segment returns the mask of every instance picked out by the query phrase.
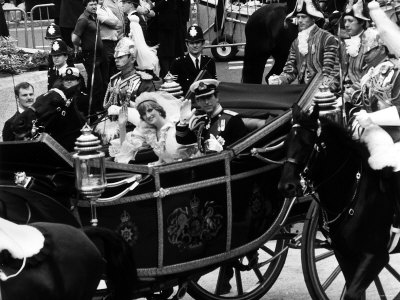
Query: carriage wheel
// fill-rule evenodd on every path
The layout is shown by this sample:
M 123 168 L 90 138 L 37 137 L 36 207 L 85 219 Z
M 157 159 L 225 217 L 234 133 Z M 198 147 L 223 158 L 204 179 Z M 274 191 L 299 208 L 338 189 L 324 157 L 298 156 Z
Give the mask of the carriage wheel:
M 315 202 L 310 208 L 308 215 L 304 224 L 303 233 L 301 255 L 303 273 L 308 290 L 312 299 L 317 300 L 340 299 L 344 291 L 345 281 L 331 247 L 327 240 L 326 235 L 319 227 L 319 205 Z M 400 255 L 393 253 L 390 257 L 390 262 L 379 275 L 366 291 L 366 299 L 398 299 L 400 296 L 399 281 L 400 283 Z
M 211 52 L 214 58 L 218 61 L 228 61 L 234 58 L 236 55 L 238 51 L 238 47 L 236 46 L 229 46 L 234 43 L 234 42 L 233 38 L 227 35 L 223 35 L 213 40 L 212 45 L 219 45 L 220 47 L 211 48 Z
M 277 234 L 276 239 L 265 244 L 257 250 L 235 260 L 226 265 L 221 266 L 203 276 L 196 281 L 190 281 L 188 287 L 188 292 L 195 300 L 254 300 L 259 299 L 268 292 L 278 278 L 285 263 L 288 251 L 287 248 L 291 238 L 295 237 L 302 228 L 302 220 L 300 223 L 297 219 L 293 219 Z M 222 278 L 228 273 L 232 271 L 233 269 L 233 277 L 230 281 L 231 289 L 229 293 L 223 293 L 224 286 L 223 282 L 227 282 Z

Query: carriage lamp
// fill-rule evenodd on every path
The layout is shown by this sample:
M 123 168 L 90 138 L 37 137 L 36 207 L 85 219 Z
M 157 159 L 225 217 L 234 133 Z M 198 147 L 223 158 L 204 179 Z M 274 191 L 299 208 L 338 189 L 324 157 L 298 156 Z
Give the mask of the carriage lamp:
M 78 191 L 82 194 L 84 198 L 90 201 L 91 211 L 91 216 L 92 218 L 91 223 L 94 227 L 98 224 L 96 209 L 96 202 L 105 189 L 107 184 L 105 174 L 105 155 L 103 151 L 97 151 L 101 148 L 99 139 L 92 134 L 92 130 L 88 124 L 86 124 L 81 130 L 82 134 L 76 140 L 74 149 L 77 151 L 73 156 L 74 160 L 75 176 L 75 185 Z

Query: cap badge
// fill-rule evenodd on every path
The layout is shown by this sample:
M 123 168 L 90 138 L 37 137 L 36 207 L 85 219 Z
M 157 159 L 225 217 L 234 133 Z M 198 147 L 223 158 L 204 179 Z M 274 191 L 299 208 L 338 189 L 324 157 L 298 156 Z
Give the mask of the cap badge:
M 191 37 L 195 37 L 197 35 L 197 31 L 195 27 L 191 27 L 189 33 L 189 34 Z
M 71 68 L 67 68 L 69 69 L 66 69 L 66 75 L 73 75 L 73 70 Z
M 205 90 L 207 89 L 207 85 L 203 82 L 200 82 L 198 86 L 198 90 L 200 91 Z
M 55 29 L 53 25 L 50 25 L 49 30 L 48 28 L 48 32 L 52 35 L 55 33 Z
M 52 48 L 55 52 L 56 51 L 60 49 L 60 46 L 58 42 L 56 40 L 53 44 Z

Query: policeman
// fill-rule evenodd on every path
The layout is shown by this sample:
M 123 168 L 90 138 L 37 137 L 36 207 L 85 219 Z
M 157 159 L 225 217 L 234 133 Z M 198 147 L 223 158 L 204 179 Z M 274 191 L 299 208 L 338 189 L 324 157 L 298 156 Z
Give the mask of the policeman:
M 247 134 L 247 128 L 238 114 L 232 111 L 223 109 L 219 102 L 217 89 L 219 81 L 212 79 L 205 79 L 194 82 L 190 87 L 190 91 L 194 93 L 196 101 L 200 111 L 191 108 L 191 101 L 187 99 L 183 101 L 181 109 L 180 120 L 176 126 L 176 138 L 178 143 L 186 145 L 197 142 L 197 135 L 196 131 L 198 127 L 199 121 L 204 120 L 206 132 L 204 136 L 206 150 L 221 151 L 226 147 L 238 140 Z
M 67 67 L 75 67 L 72 61 L 68 60 L 69 54 L 68 56 L 69 51 L 66 43 L 60 39 L 56 39 L 51 43 L 51 48 L 50 55 L 52 64 L 48 67 L 48 91 L 52 88 L 57 79 L 61 79 L 61 73 L 64 72 Z
M 170 73 L 176 77 L 178 82 L 181 86 L 185 95 L 201 70 L 206 70 L 207 72 L 203 78 L 217 79 L 215 61 L 211 58 L 202 54 L 205 42 L 202 28 L 196 25 L 189 26 L 186 36 L 186 42 L 188 53 L 184 56 L 176 58 L 173 62 L 170 69 Z

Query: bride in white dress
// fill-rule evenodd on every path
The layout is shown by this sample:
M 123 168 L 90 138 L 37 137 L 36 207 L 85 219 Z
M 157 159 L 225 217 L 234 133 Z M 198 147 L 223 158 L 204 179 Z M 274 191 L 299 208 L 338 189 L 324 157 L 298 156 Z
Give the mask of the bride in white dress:
M 158 161 L 152 165 L 173 162 L 182 159 L 196 156 L 197 148 L 195 145 L 184 146 L 177 143 L 175 136 L 175 123 L 179 120 L 181 101 L 170 94 L 165 92 L 143 92 L 136 100 L 136 109 L 129 108 L 129 117 L 122 118 L 121 128 L 125 126 L 127 119 L 137 127 L 132 131 L 127 133 L 125 138 L 120 146 L 120 140 L 113 140 L 110 149 L 110 155 L 115 157 L 115 162 L 126 163 L 134 160 L 138 151 L 150 146 L 158 157 Z

